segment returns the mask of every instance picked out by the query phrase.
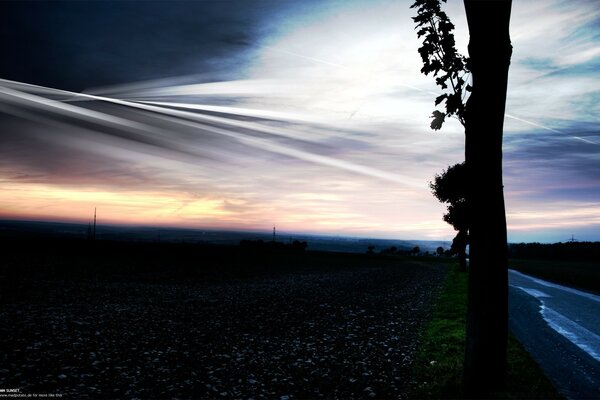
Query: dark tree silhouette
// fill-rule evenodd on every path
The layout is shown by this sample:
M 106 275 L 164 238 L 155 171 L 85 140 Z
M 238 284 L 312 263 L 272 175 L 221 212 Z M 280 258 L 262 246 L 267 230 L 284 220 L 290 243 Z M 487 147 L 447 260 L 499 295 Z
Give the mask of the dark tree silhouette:
M 419 37 L 425 36 L 423 46 L 419 49 L 424 65 L 422 72 L 426 74 L 433 72 L 437 84 L 447 92 L 436 98 L 436 105 L 445 101 L 445 112 L 434 111 L 431 129 L 440 129 L 447 116 L 456 116 L 465 127 L 465 162 L 467 173 L 467 204 L 470 247 L 470 269 L 464 379 L 466 394 L 471 397 L 487 397 L 491 391 L 502 388 L 505 382 L 508 323 L 508 306 L 506 222 L 502 178 L 502 137 L 509 64 L 512 51 L 509 32 L 511 0 L 464 0 L 469 32 L 469 60 L 456 52 L 452 32 L 453 26 L 440 6 L 440 0 L 416 0 L 412 7 L 417 9 L 417 16 L 413 18 L 417 26 Z M 472 87 L 465 82 L 464 73 L 471 70 Z M 462 100 L 466 91 L 472 92 L 465 106 Z
M 509 32 L 509 26 L 512 0 L 485 1 L 464 0 L 465 8 L 470 35 L 469 50 L 473 88 L 465 109 L 465 157 L 470 184 L 468 195 L 470 242 L 470 269 L 465 368 L 465 383 L 469 396 L 485 396 L 492 390 L 502 388 L 505 382 L 508 317 L 507 235 L 502 173 L 502 147 L 503 127 L 509 68 L 512 49 Z
M 431 128 L 437 131 L 441 128 L 447 117 L 455 117 L 465 126 L 465 105 L 464 98 L 471 89 L 465 78 L 469 74 L 468 59 L 456 51 L 453 32 L 454 27 L 445 12 L 441 11 L 440 0 L 416 0 L 411 8 L 417 8 L 417 16 L 413 18 L 418 29 L 417 34 L 419 38 L 424 37 L 423 44 L 418 50 L 423 62 L 421 72 L 427 75 L 432 72 L 437 85 L 443 90 L 442 94 L 435 99 L 436 106 L 443 103 L 444 111 L 437 110 L 433 111 L 432 116 Z
M 464 163 L 452 165 L 441 174 L 434 177 L 434 181 L 429 183 L 435 197 L 442 203 L 448 203 L 447 212 L 443 217 L 444 221 L 450 224 L 458 232 L 452 243 L 451 253 L 458 255 L 460 267 L 461 271 L 466 271 L 466 247 L 468 243 L 468 218 L 466 177 L 466 167 Z
M 444 104 L 444 111 L 433 110 L 431 128 L 437 131 L 441 128 L 447 117 L 455 117 L 465 127 L 465 95 L 472 89 L 466 78 L 469 73 L 468 64 L 468 59 L 456 51 L 454 37 L 452 31 L 454 27 L 445 13 L 441 9 L 439 0 L 417 0 L 412 7 L 417 9 L 418 15 L 413 18 L 418 28 L 417 37 L 424 37 L 423 45 L 419 50 L 423 63 L 422 73 L 427 75 L 431 72 L 436 79 L 436 84 L 445 92 L 436 98 L 435 105 Z M 451 251 L 459 256 L 459 262 L 461 270 L 466 270 L 466 248 L 468 241 L 467 204 L 466 200 L 467 192 L 465 181 L 466 177 L 466 168 L 462 163 L 460 167 L 452 167 L 440 175 L 436 175 L 434 184 L 430 184 L 434 194 L 442 203 L 449 203 L 448 210 L 443 219 L 454 227 L 458 232 L 453 241 Z

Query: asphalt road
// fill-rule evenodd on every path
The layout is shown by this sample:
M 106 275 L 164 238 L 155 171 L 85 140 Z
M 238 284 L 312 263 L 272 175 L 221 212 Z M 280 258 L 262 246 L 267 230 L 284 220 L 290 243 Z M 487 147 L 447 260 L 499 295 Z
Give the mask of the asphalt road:
M 559 391 L 569 399 L 600 399 L 600 296 L 570 288 L 529 276 L 513 270 L 509 270 L 509 297 L 510 329 L 538 363 Z

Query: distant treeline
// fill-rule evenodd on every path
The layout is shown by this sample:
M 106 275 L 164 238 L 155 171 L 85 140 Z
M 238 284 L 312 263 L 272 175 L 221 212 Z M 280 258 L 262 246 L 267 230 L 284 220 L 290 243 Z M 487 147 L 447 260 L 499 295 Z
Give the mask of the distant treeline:
M 515 259 L 536 259 L 557 260 L 580 261 L 600 261 L 600 242 L 568 242 L 564 243 L 545 244 L 539 243 L 529 243 L 509 244 L 509 257 Z
M 250 249 L 263 250 L 274 249 L 281 250 L 304 251 L 308 246 L 306 241 L 295 240 L 289 243 L 285 243 L 277 241 L 265 241 L 258 239 L 260 240 L 241 240 L 239 245 L 243 248 Z

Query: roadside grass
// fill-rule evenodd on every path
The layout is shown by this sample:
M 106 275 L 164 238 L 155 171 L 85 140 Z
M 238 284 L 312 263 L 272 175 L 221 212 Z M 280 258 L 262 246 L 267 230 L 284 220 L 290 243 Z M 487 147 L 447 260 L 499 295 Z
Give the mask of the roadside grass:
M 600 263 L 597 262 L 575 261 L 541 260 L 529 259 L 510 259 L 509 264 L 510 268 L 517 270 L 526 274 L 533 275 L 543 279 L 570 286 L 574 286 L 583 289 L 600 292 Z
M 465 340 L 467 300 L 467 287 L 468 275 L 453 268 L 450 272 L 445 286 L 437 301 L 430 321 L 425 331 L 414 363 L 412 387 L 408 398 L 425 399 L 463 399 L 462 376 Z M 510 334 L 508 345 L 507 387 L 505 392 L 494 394 L 493 398 L 504 399 L 562 399 L 538 366 L 515 338 Z

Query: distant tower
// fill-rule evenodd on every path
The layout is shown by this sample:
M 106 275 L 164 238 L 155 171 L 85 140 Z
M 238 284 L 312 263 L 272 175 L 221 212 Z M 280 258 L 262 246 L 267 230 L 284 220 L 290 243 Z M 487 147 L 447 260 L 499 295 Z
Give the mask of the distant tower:
M 94 219 L 92 235 L 92 240 L 94 240 L 95 242 L 96 236 L 96 206 L 95 208 L 94 215 Z
M 570 242 L 576 242 L 576 238 L 575 240 L 573 233 L 571 239 L 567 240 Z
M 276 228 L 277 227 L 273 226 L 273 237 L 272 241 L 275 242 L 276 240 Z

